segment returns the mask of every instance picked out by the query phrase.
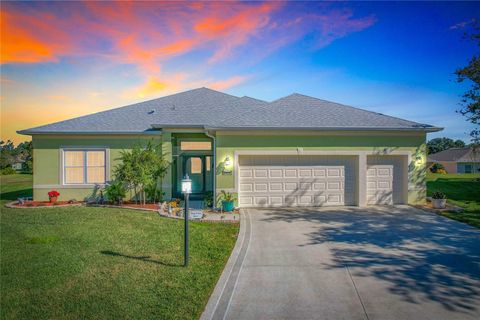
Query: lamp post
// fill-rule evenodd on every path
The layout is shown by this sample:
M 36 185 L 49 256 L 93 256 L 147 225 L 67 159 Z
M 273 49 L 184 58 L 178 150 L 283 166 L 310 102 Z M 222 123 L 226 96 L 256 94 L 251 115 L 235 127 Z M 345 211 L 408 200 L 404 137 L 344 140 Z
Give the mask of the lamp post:
M 185 204 L 184 217 L 185 224 L 184 225 L 185 230 L 184 231 L 184 267 L 188 266 L 189 259 L 188 246 L 189 248 L 188 242 L 189 238 L 188 229 L 188 223 L 189 217 L 188 213 L 189 203 L 189 195 L 192 191 L 192 181 L 187 174 L 181 182 L 182 190 L 182 192 L 184 195 Z

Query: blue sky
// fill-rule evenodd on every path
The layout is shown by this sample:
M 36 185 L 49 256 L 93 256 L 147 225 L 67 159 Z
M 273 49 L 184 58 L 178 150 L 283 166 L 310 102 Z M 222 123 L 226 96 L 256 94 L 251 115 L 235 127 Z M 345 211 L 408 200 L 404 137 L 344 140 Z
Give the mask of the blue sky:
M 444 136 L 467 141 L 471 125 L 458 113 L 460 96 L 467 87 L 455 82 L 454 69 L 465 65 L 478 49 L 475 44 L 463 38 L 463 33 L 480 11 L 480 4 L 475 2 L 283 2 L 137 3 L 110 2 L 96 3 L 86 2 L 8 3 L 2 6 L 2 91 L 2 139 L 24 140 L 14 131 L 203 86 L 209 87 L 240 96 L 246 95 L 267 100 L 272 100 L 296 92 L 445 128 L 443 132 L 432 134 L 428 137 Z

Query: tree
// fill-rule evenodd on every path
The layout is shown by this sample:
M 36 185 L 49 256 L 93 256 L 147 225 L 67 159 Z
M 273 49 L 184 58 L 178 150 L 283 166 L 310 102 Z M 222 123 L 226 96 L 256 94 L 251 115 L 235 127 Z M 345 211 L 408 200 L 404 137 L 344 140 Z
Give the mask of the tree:
M 443 138 L 436 138 L 429 141 L 428 140 L 427 146 L 428 150 L 428 154 L 432 154 L 452 148 L 460 148 L 465 147 L 465 145 L 464 141 L 460 140 L 455 140 L 445 137 L 441 137 Z
M 144 205 L 147 199 L 156 202 L 162 195 L 161 189 L 162 179 L 164 178 L 171 163 L 166 160 L 166 154 L 162 152 L 162 143 L 156 144 L 149 140 L 144 146 L 138 145 L 134 146 L 132 150 L 122 150 L 120 157 L 116 160 L 122 161 L 114 168 L 114 175 L 116 179 L 124 184 L 127 190 L 133 190 L 135 201 L 141 200 Z
M 461 103 L 462 107 L 458 112 L 467 118 L 467 120 L 476 125 L 470 133 L 473 143 L 480 143 L 480 57 L 478 54 L 474 54 L 467 66 L 456 70 L 455 73 L 457 77 L 457 82 L 461 83 L 467 80 L 471 83 L 471 87 L 463 94 Z M 478 47 L 480 47 L 480 24 L 478 20 L 473 20 L 471 24 L 472 30 L 470 33 L 466 32 L 464 36 L 468 38 L 477 43 Z
M 23 162 L 23 171 L 32 172 L 33 157 L 33 153 L 32 142 L 25 142 L 19 143 L 16 147 L 12 141 L 8 140 L 7 142 L 3 141 L 0 142 L 0 169 L 11 168 L 15 162 Z

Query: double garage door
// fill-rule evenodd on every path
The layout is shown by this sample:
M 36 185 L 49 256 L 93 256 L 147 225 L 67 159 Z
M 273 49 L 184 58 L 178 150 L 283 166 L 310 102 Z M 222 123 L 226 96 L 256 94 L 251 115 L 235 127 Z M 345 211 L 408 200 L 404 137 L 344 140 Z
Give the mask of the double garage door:
M 309 206 L 332 205 L 344 205 L 345 201 L 345 168 L 342 166 L 293 166 L 284 167 L 280 166 L 260 166 L 256 167 L 240 167 L 239 202 L 239 206 Z
M 356 205 L 358 201 L 358 185 L 357 172 L 358 168 L 357 157 L 353 156 L 241 156 L 239 160 L 238 185 L 238 202 L 240 207 L 264 207 L 331 206 Z M 378 204 L 393 204 L 395 199 L 393 190 L 394 170 L 394 164 L 383 164 L 383 160 L 373 159 L 367 168 L 367 181 L 366 186 L 367 204 L 371 205 Z

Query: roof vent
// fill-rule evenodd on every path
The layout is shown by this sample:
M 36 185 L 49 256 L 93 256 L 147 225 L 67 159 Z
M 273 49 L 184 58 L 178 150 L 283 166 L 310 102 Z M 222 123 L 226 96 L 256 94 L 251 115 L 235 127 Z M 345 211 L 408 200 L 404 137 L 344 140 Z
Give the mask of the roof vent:
M 155 109 L 154 111 L 153 109 L 149 111 L 148 114 L 151 114 L 155 113 Z
M 175 105 L 172 105 L 170 108 L 170 110 L 175 110 Z

